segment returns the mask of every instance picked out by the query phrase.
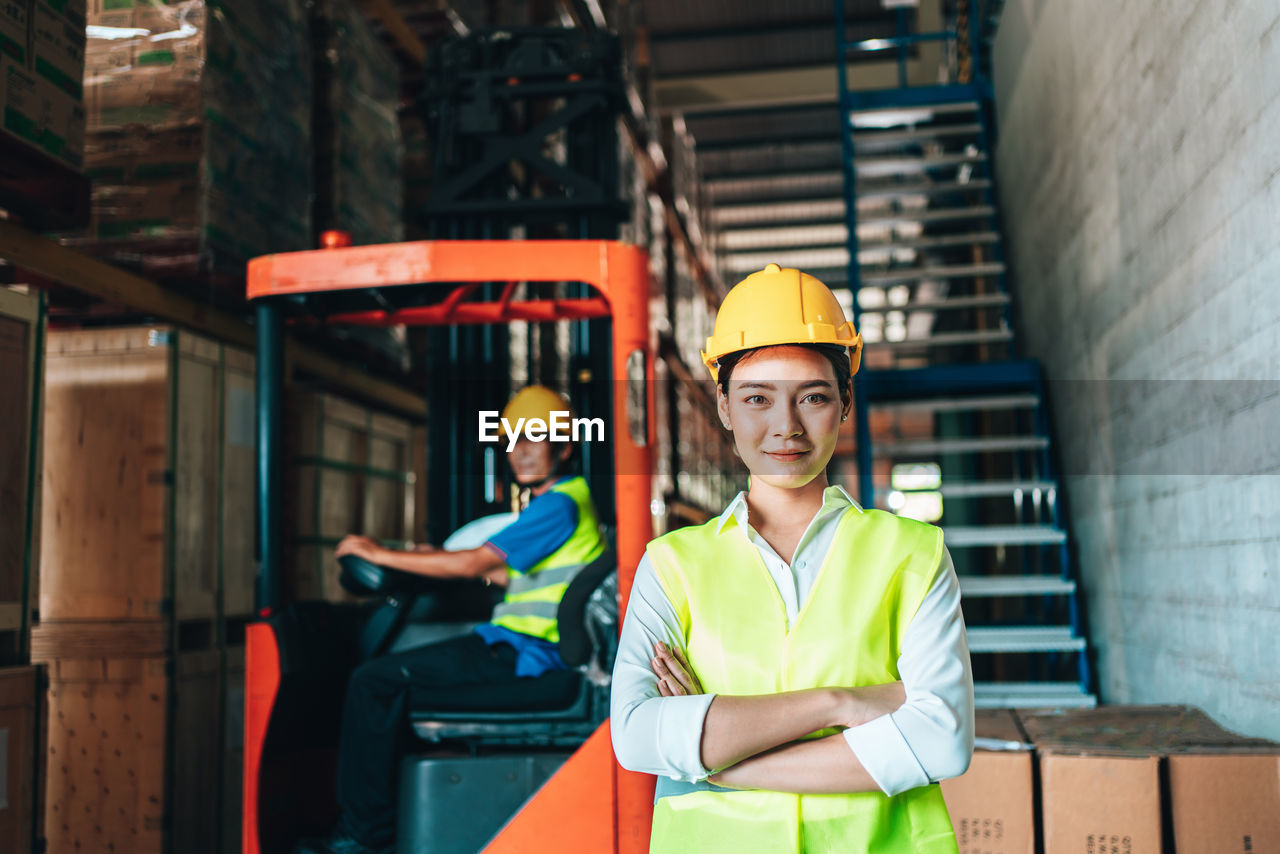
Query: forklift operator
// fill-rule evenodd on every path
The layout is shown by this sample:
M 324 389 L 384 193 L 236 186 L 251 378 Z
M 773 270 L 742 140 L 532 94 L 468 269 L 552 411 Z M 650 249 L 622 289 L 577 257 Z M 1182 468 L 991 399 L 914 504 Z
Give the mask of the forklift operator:
M 562 473 L 574 449 L 571 444 L 534 441 L 521 435 L 506 453 L 516 481 L 532 498 L 514 521 L 477 548 L 451 552 L 428 547 L 408 552 L 383 548 L 369 538 L 353 535 L 342 539 L 336 555 L 354 554 L 378 565 L 438 578 L 480 578 L 507 585 L 504 601 L 495 608 L 492 620 L 466 635 L 368 661 L 354 671 L 347 686 L 340 738 L 337 795 L 342 814 L 328 839 L 303 841 L 294 854 L 361 854 L 393 851 L 396 819 L 396 775 L 410 731 L 409 709 L 425 704 L 459 686 L 510 681 L 514 677 L 534 677 L 565 666 L 558 653 L 557 607 L 575 573 L 603 553 L 605 543 L 585 478 Z M 518 418 L 550 420 L 550 413 L 569 410 L 561 395 L 543 386 L 529 386 L 515 395 L 501 414 L 505 422 L 516 423 Z

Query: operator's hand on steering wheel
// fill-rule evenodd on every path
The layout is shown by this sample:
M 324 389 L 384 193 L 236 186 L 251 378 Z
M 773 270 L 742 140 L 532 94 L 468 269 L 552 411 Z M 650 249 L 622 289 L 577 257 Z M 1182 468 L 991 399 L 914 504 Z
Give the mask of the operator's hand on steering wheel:
M 337 547 L 336 556 L 340 557 L 350 554 L 354 555 L 376 564 L 381 562 L 380 558 L 384 550 L 377 542 L 370 538 L 360 535 L 348 535 L 341 540 Z
M 672 648 L 661 642 L 654 642 L 655 654 L 650 663 L 653 672 L 657 678 L 657 684 L 660 694 L 665 697 L 702 694 L 704 691 L 681 650 Z

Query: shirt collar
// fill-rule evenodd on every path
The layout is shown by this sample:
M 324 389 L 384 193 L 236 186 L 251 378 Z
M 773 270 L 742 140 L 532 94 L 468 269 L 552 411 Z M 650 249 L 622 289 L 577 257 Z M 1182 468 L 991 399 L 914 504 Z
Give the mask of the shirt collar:
M 721 514 L 716 527 L 716 534 L 721 533 L 728 522 L 732 520 L 745 531 L 748 525 L 747 491 L 740 491 Z M 841 485 L 832 485 L 824 489 L 822 506 L 816 515 L 821 515 L 838 510 L 843 511 L 851 506 L 861 514 L 862 509 Z

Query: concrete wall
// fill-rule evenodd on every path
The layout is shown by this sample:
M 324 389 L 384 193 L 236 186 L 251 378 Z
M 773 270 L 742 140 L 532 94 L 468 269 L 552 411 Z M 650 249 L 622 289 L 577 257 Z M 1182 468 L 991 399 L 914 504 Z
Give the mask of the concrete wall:
M 1184 702 L 1196 704 L 1238 731 L 1280 739 L 1280 7 L 1272 0 L 1008 0 L 994 53 L 1000 135 L 997 168 L 1022 347 L 1046 364 L 1070 513 L 1105 702 Z

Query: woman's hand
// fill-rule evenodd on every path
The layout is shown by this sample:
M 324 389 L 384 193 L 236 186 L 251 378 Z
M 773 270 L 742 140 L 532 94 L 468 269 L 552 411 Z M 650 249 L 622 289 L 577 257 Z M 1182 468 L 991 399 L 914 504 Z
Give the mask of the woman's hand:
M 674 650 L 662 642 L 654 642 L 655 654 L 650 663 L 653 672 L 657 678 L 657 684 L 660 694 L 665 697 L 704 694 L 703 690 L 682 652 L 678 648 Z
M 373 563 L 381 563 L 380 558 L 385 550 L 373 539 L 360 535 L 348 535 L 341 540 L 337 547 L 336 556 L 341 557 L 352 554 Z
M 855 727 L 895 711 L 905 703 L 906 696 L 904 686 L 901 680 L 889 683 L 855 688 L 844 688 L 836 689 L 840 694 L 839 725 L 849 728 Z

